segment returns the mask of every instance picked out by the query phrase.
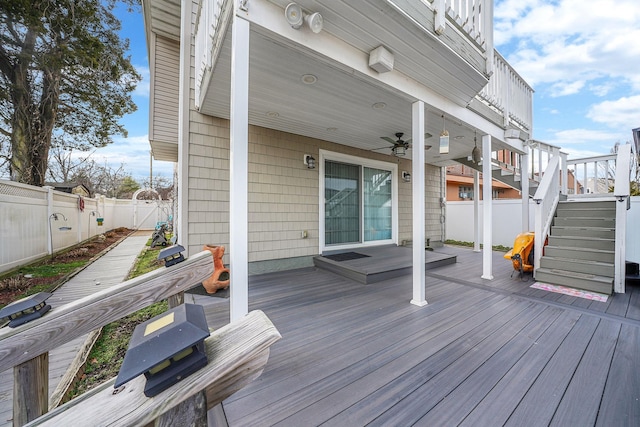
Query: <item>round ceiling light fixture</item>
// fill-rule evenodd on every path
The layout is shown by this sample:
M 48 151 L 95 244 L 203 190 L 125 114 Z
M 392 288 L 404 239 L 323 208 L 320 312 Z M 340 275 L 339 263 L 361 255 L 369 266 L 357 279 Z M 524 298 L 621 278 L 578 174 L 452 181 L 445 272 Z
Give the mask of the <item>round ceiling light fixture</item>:
M 312 74 L 306 74 L 302 76 L 301 79 L 304 84 L 311 85 L 315 84 L 317 81 L 318 80 L 316 76 Z
M 386 108 L 386 104 L 383 102 L 377 102 L 372 105 L 372 108 L 376 110 L 380 110 Z

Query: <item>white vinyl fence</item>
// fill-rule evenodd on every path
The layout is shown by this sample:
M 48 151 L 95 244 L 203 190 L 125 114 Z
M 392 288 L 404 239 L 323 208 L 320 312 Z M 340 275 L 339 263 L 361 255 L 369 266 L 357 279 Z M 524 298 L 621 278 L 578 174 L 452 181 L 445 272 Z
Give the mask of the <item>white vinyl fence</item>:
M 521 210 L 522 206 L 521 200 L 517 199 L 509 200 L 494 200 L 492 212 L 493 235 L 492 237 L 493 245 L 500 245 L 508 247 L 512 247 L 516 236 L 523 231 Z M 446 239 L 468 242 L 474 242 L 474 216 L 473 201 L 448 201 L 446 207 Z M 640 197 L 631 197 L 631 209 L 627 211 L 626 256 L 627 261 L 640 262 Z M 480 239 L 482 242 L 482 227 L 483 219 L 482 200 L 479 204 Z M 534 215 L 530 215 L 530 222 L 528 230 L 533 231 Z M 533 212 L 534 201 L 530 201 L 530 212 Z
M 154 229 L 157 223 L 167 221 L 171 210 L 171 201 L 122 200 L 99 196 L 95 198 L 83 198 L 84 210 L 80 209 L 79 196 L 53 190 L 49 187 L 36 187 L 17 183 L 10 181 L 0 180 L 0 272 L 6 271 L 65 248 L 72 246 L 94 236 L 119 227 L 126 227 L 132 229 Z M 102 225 L 98 224 L 98 218 L 103 218 Z

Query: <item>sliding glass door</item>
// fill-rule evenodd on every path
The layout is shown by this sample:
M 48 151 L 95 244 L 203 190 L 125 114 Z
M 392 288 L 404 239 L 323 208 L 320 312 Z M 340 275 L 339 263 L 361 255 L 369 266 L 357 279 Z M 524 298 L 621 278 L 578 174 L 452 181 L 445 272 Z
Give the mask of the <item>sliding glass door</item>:
M 395 171 L 393 167 L 372 167 L 366 164 L 366 159 L 361 159 L 363 164 L 356 164 L 340 160 L 326 159 L 324 163 L 324 176 L 323 180 L 324 200 L 324 246 L 343 245 L 354 245 L 392 240 L 394 225 L 394 191 L 394 183 L 393 179 Z M 352 162 L 358 158 L 347 158 Z
M 325 244 L 329 245 L 359 242 L 360 238 L 360 170 L 359 166 L 327 161 L 325 165 Z

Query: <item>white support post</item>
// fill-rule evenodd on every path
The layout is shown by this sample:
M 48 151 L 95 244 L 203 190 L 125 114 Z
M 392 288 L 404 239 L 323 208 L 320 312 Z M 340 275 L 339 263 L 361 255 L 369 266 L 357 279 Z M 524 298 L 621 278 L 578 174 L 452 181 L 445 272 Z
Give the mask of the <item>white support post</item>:
M 564 195 L 568 195 L 568 172 L 567 157 L 567 153 L 560 152 L 561 160 L 561 170 L 562 176 L 561 174 L 562 179 L 561 188 L 561 193 Z
M 232 31 L 231 98 L 230 121 L 230 250 L 230 321 L 235 321 L 245 316 L 248 312 L 248 155 L 248 135 L 249 67 L 249 49 L 250 23 L 237 15 L 242 12 L 236 9 L 233 16 Z
M 478 170 L 474 170 L 474 180 L 473 187 L 474 195 L 473 199 L 474 219 L 474 243 L 473 252 L 480 252 L 480 211 L 479 207 L 480 193 L 480 174 Z
M 482 140 L 482 154 L 483 162 L 482 166 L 483 180 L 483 272 L 482 279 L 493 280 L 492 267 L 492 191 L 491 156 L 491 135 L 483 135 Z
M 525 147 L 525 153 L 521 155 L 520 167 L 521 169 L 521 184 L 522 216 L 522 232 L 526 232 L 531 231 L 529 225 L 530 221 L 529 200 L 530 187 L 529 174 L 529 148 Z
M 182 1 L 181 6 L 180 64 L 179 78 L 178 131 L 178 152 L 177 175 L 177 208 L 174 220 L 174 229 L 177 235 L 177 242 L 186 248 L 186 256 L 190 255 L 189 244 L 188 206 L 189 162 L 190 122 L 190 97 L 191 63 L 192 9 L 193 1 Z M 138 202 L 134 201 L 134 228 L 139 227 L 138 220 Z
M 412 210 L 413 222 L 412 226 L 413 230 L 413 264 L 412 268 L 413 280 L 413 297 L 410 303 L 419 306 L 423 306 L 427 304 L 426 298 L 425 281 L 425 203 L 425 110 L 423 101 L 415 101 L 412 106 L 412 135 L 413 139 L 412 162 Z

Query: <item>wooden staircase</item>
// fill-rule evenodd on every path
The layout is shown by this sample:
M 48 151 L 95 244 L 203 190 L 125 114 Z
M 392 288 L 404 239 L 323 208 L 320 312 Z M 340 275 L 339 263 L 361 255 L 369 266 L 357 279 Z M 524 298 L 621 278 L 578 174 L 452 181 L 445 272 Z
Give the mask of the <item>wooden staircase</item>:
M 612 200 L 601 200 L 585 201 L 563 201 L 559 202 L 546 247 L 535 275 L 536 281 L 560 285 L 612 295 L 614 278 L 616 201 Z

